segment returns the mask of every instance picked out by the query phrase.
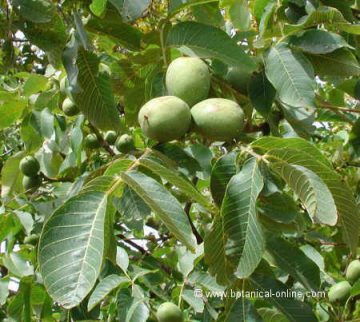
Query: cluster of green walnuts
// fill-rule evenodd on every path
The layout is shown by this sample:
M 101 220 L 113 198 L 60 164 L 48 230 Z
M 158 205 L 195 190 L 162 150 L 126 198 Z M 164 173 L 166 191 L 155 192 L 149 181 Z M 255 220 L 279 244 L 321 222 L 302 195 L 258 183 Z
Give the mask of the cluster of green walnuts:
M 105 133 L 103 138 L 105 142 L 110 145 L 115 145 L 116 149 L 121 153 L 128 153 L 135 149 L 134 141 L 132 136 L 128 134 L 124 134 L 120 136 L 114 131 L 110 130 Z M 60 82 L 60 92 L 67 96 L 63 101 L 62 106 L 62 110 L 65 115 L 71 117 L 77 115 L 80 111 L 70 94 L 68 90 L 69 84 L 67 77 L 63 77 Z M 89 149 L 96 149 L 101 147 L 101 142 L 96 135 L 96 134 L 92 133 L 87 135 L 84 139 L 84 146 Z
M 39 171 L 40 171 L 40 165 L 37 159 L 33 156 L 28 155 L 22 159 L 21 160 L 19 165 L 20 171 L 24 174 L 22 182 L 25 191 L 32 191 L 36 189 L 40 186 L 42 182 L 42 178 Z
M 138 116 L 139 123 L 145 135 L 150 138 L 162 142 L 166 142 L 183 137 L 190 129 L 200 134 L 207 139 L 219 141 L 229 141 L 239 137 L 244 127 L 244 113 L 241 107 L 234 101 L 222 98 L 213 98 L 207 99 L 209 94 L 211 77 L 208 66 L 201 59 L 192 57 L 179 57 L 173 61 L 169 66 L 166 73 L 166 87 L 169 96 L 155 98 L 146 103 L 140 110 Z
M 360 280 L 360 260 L 356 259 L 349 264 L 347 268 L 345 276 L 346 280 L 339 282 L 335 284 L 329 289 L 328 296 L 330 302 L 342 304 L 349 298 L 351 290 L 351 285 Z

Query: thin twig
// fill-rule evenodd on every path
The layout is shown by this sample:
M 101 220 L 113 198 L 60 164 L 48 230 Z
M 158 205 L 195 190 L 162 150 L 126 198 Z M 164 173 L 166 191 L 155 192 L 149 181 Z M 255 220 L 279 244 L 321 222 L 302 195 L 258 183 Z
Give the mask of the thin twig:
M 101 145 L 111 156 L 115 156 L 115 153 L 110 146 L 104 139 L 98 129 L 89 122 L 89 127 L 96 136 Z
M 186 214 L 190 223 L 192 230 L 192 231 L 196 238 L 198 244 L 200 244 L 203 242 L 203 238 L 202 237 L 195 226 L 191 218 L 190 213 L 191 208 L 192 204 L 191 202 L 188 202 L 185 204 L 184 211 Z M 195 186 L 197 182 L 198 179 L 195 177 L 192 181 L 193 185 Z
M 138 250 L 142 255 L 151 257 L 157 261 L 161 269 L 163 270 L 170 275 L 171 275 L 172 272 L 172 268 L 166 265 L 159 261 L 159 259 L 155 257 L 148 251 L 144 248 L 126 237 L 126 236 L 121 233 L 118 233 L 117 236 L 125 243 Z

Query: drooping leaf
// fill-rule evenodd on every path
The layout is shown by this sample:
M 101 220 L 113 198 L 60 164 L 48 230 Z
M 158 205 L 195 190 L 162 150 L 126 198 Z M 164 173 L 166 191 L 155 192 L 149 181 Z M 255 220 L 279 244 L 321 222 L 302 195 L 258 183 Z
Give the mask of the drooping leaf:
M 76 306 L 83 300 L 93 287 L 99 274 L 103 259 L 104 245 L 104 226 L 107 198 L 106 193 L 89 191 L 78 195 L 70 199 L 53 213 L 44 225 L 39 244 L 39 252 L 38 257 L 41 274 L 47 291 L 52 298 L 62 306 L 66 308 L 71 308 Z
M 323 30 L 311 29 L 312 30 L 305 31 L 302 35 L 291 40 L 291 45 L 295 46 L 305 52 L 312 54 L 327 54 L 333 52 L 338 49 L 343 48 L 352 48 L 345 40 L 344 38 L 337 34 Z
M 109 129 L 116 130 L 120 129 L 121 125 L 118 111 L 117 111 L 110 81 L 109 75 L 99 71 L 99 66 L 100 60 L 95 53 L 89 52 L 82 48 L 78 48 L 76 43 L 73 39 L 73 42 L 67 49 L 64 54 L 64 63 L 68 73 L 68 77 L 72 88 L 72 95 L 77 105 L 91 123 L 101 129 L 105 130 Z M 74 66 L 74 58 L 77 57 L 76 62 Z
M 318 266 L 300 250 L 296 247 L 292 245 L 288 242 L 281 238 L 271 238 L 267 240 L 267 250 L 272 256 L 276 265 L 282 270 L 289 274 L 298 281 L 303 284 L 306 289 L 310 291 L 315 290 L 313 291 L 319 290 L 320 284 L 320 271 Z
M 174 236 L 186 245 L 191 250 L 195 250 L 194 246 L 196 243 L 187 217 L 178 200 L 172 195 L 160 184 L 155 180 L 137 171 L 130 171 L 122 174 L 121 175 L 122 180 L 142 198 L 145 202 L 159 217 Z
M 226 237 L 226 254 L 236 269 L 235 274 L 238 278 L 242 278 L 250 276 L 261 260 L 265 246 L 265 240 L 261 226 L 257 219 L 256 208 L 256 200 L 263 187 L 264 182 L 255 158 L 250 158 L 244 165 L 241 171 L 237 174 L 229 181 L 221 207 L 221 212 L 224 222 L 224 233 Z
M 167 38 L 167 45 L 171 47 L 176 47 L 186 54 L 198 56 L 204 58 L 216 58 L 230 66 L 238 66 L 238 67 L 248 71 L 252 71 L 256 68 L 255 64 L 249 55 L 248 55 L 237 45 L 235 41 L 228 36 L 224 31 L 215 27 L 195 22 L 183 22 L 175 25 L 170 31 Z
M 277 160 L 281 160 L 290 164 L 297 165 L 307 168 L 319 176 L 328 187 L 334 199 L 339 219 L 338 220 L 342 230 L 344 240 L 353 252 L 356 248 L 359 235 L 360 219 L 359 211 L 351 190 L 342 177 L 314 156 L 303 149 L 293 148 L 271 149 L 271 148 L 266 151 L 268 156 Z M 287 142 L 286 138 L 283 142 Z
M 263 117 L 268 118 L 271 111 L 271 108 L 275 98 L 276 92 L 274 88 L 267 78 L 265 72 L 256 73 L 252 75 L 249 85 L 249 97 L 253 106 Z
M 279 98 L 282 102 L 292 107 L 299 107 L 310 108 L 314 107 L 314 101 L 315 95 L 314 90 L 315 86 L 313 69 L 310 63 L 302 53 L 293 51 L 284 43 L 280 43 L 271 48 L 266 57 L 265 62 L 265 69 L 267 77 L 278 92 Z
M 224 234 L 223 219 L 219 214 L 215 219 L 210 230 L 205 237 L 204 243 L 204 247 L 205 261 L 209 267 L 209 272 L 216 277 L 216 282 L 221 285 L 225 285 L 229 284 L 235 278 L 233 273 L 234 269 L 232 264 L 226 256 L 225 250 L 226 242 L 226 238 Z
M 335 225 L 338 219 L 336 205 L 329 189 L 320 177 L 312 171 L 302 166 L 289 164 L 282 162 L 277 162 L 276 160 L 270 164 L 270 167 L 276 171 L 287 183 L 298 196 L 304 205 L 309 214 L 314 220 L 316 222 L 329 225 Z
M 217 160 L 212 169 L 210 181 L 210 188 L 212 196 L 215 202 L 220 206 L 222 202 L 224 195 L 225 195 L 226 187 L 232 176 L 236 174 L 236 153 L 231 153 L 226 154 Z
M 345 48 L 341 48 L 333 52 L 323 55 L 308 55 L 314 67 L 316 75 L 317 74 L 320 76 L 341 76 L 343 77 L 356 76 L 360 75 L 360 66 L 357 59 L 354 54 Z
M 98 304 L 110 293 L 115 289 L 129 285 L 130 285 L 131 281 L 126 277 L 121 276 L 113 274 L 108 276 L 107 276 L 99 282 L 99 283 L 94 290 L 89 299 L 87 309 L 88 307 L 88 311 L 90 311 Z

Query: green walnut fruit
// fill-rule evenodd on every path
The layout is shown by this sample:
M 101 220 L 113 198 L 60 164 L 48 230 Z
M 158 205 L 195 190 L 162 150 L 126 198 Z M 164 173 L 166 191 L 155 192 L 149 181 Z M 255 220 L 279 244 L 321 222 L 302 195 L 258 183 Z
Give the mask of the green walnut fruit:
M 35 157 L 31 156 L 25 156 L 20 162 L 19 167 L 22 173 L 27 176 L 31 177 L 35 177 L 38 173 L 40 169 L 40 167 L 39 163 Z
M 179 308 L 179 307 L 174 304 L 170 302 L 163 302 L 159 307 L 157 311 L 156 316 L 159 322 L 182 322 L 183 320 L 183 316 L 182 312 Z
M 140 125 L 145 135 L 160 142 L 165 142 L 181 138 L 189 129 L 191 122 L 191 115 L 189 107 L 184 101 L 177 97 L 173 96 L 165 96 L 157 98 L 151 100 L 144 105 L 139 112 L 138 119 Z
M 94 134 L 89 134 L 85 137 L 84 142 L 85 146 L 90 149 L 95 149 L 100 147 L 100 142 L 98 140 L 97 136 Z
M 31 176 L 33 177 L 28 176 L 24 176 L 22 182 L 23 187 L 25 191 L 33 191 L 40 187 L 42 180 L 40 176 Z
M 211 98 L 203 101 L 195 105 L 191 110 L 195 131 L 212 140 L 228 141 L 239 136 L 243 130 L 244 124 L 244 114 L 242 108 L 235 102 L 227 99 L 217 98 Z
M 169 95 L 178 97 L 185 101 L 190 107 L 208 97 L 210 86 L 210 75 L 208 67 L 201 59 L 189 57 L 181 57 L 174 60 L 168 67 L 166 75 L 166 87 Z
M 133 150 L 135 149 L 134 141 L 132 136 L 127 134 L 123 134 L 117 139 L 115 145 L 118 151 L 122 153 L 128 153 Z
M 333 303 L 334 302 L 340 302 L 338 303 L 344 302 L 348 298 L 350 294 L 351 286 L 348 281 L 342 281 L 330 287 L 328 294 L 329 301 Z
M 63 101 L 62 108 L 62 109 L 65 115 L 69 116 L 73 116 L 78 114 L 79 112 L 79 110 L 75 103 L 69 98 L 67 98 Z
M 117 133 L 114 131 L 110 131 L 112 130 L 105 132 L 104 140 L 110 145 L 114 145 L 114 144 L 116 141 L 117 137 Z
M 346 272 L 346 279 L 351 283 L 353 283 L 357 281 L 360 277 L 360 261 L 358 260 L 353 260 L 348 266 Z

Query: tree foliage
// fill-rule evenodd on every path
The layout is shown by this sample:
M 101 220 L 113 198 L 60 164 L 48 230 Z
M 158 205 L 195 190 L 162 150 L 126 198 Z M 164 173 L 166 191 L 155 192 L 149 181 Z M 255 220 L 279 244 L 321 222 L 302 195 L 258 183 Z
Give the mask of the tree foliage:
M 167 318 L 163 307 L 170 307 L 174 316 L 185 321 L 295 321 L 342 321 L 360 318 L 358 268 L 360 220 L 360 103 L 360 4 L 358 0 L 163 0 L 159 1 L 141 0 L 0 0 L 0 158 L 1 180 L 0 233 L 0 319 L 6 321 L 113 321 L 144 322 Z M 189 103 L 198 96 L 231 100 L 241 106 L 244 121 L 232 132 L 241 134 L 226 143 L 183 123 L 172 141 L 166 140 L 178 121 L 167 104 L 157 110 L 167 109 L 157 129 L 161 135 L 148 137 L 144 127 L 149 120 L 148 111 L 138 119 L 140 108 L 151 100 L 168 95 L 166 84 L 170 82 L 185 96 L 193 87 L 192 100 L 179 103 L 190 119 Z M 197 57 L 196 64 L 211 74 L 190 78 L 191 67 L 171 73 L 171 80 L 165 80 L 168 67 L 176 58 Z M 171 117 L 174 124 L 163 132 L 166 119 Z M 254 296 L 243 296 L 247 292 L 259 292 Z M 204 78 L 204 84 L 191 84 Z

